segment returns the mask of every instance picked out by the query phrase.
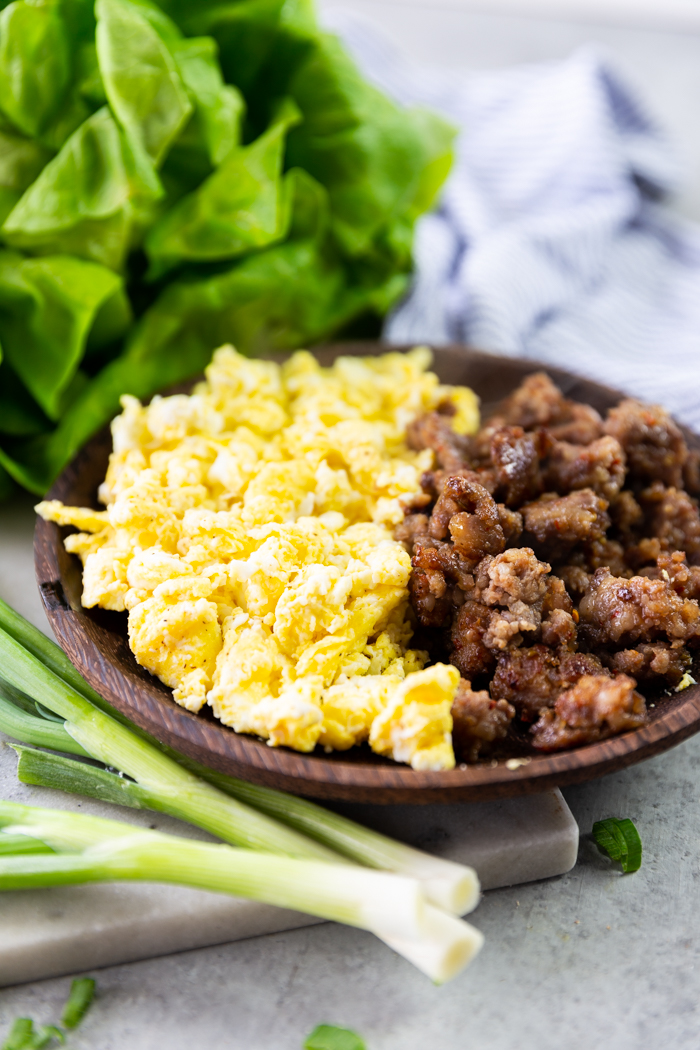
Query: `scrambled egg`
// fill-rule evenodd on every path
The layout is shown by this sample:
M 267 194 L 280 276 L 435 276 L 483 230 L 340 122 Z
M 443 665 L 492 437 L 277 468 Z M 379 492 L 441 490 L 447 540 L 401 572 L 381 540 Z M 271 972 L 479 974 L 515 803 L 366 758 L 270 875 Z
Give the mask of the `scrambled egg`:
M 463 433 L 477 430 L 478 404 L 471 390 L 443 387 L 429 370 L 430 354 L 424 348 L 372 358 L 342 357 L 326 370 L 307 352 L 297 352 L 283 365 L 242 357 L 231 347 L 220 348 L 193 394 L 154 398 L 147 407 L 129 395 L 122 399 L 123 412 L 112 423 L 113 451 L 99 497 L 107 509 L 101 512 L 44 501 L 36 508 L 44 518 L 82 530 L 67 537 L 65 547 L 83 559 L 83 606 L 128 611 L 129 643 L 138 662 L 173 689 L 175 701 L 196 713 L 206 702 L 227 726 L 301 751 L 345 749 L 366 740 L 374 750 L 419 769 L 449 769 L 454 765 L 450 708 L 460 675 L 452 666 L 425 666 L 428 654 L 409 648 L 412 632 L 408 609 L 409 556 L 391 532 L 419 487 L 420 474 L 434 465 L 432 451 L 411 452 L 404 441 L 407 423 L 450 397 L 456 409 L 453 423 Z

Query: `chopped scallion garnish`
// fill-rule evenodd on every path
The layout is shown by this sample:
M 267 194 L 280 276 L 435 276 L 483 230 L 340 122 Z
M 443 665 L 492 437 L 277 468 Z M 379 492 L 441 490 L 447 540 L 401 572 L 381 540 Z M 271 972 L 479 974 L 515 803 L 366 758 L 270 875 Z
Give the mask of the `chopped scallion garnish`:
M 363 1039 L 354 1031 L 329 1025 L 321 1024 L 316 1027 L 304 1041 L 303 1050 L 366 1050 L 366 1045 Z
M 85 977 L 72 980 L 69 996 L 64 1007 L 61 1020 L 63 1025 L 69 1029 L 74 1029 L 80 1024 L 92 1002 L 95 991 L 96 983 L 93 978 Z
M 64 1044 L 64 1036 L 62 1031 L 53 1025 L 41 1026 L 35 1029 L 33 1020 L 29 1018 L 17 1018 L 14 1023 L 6 1040 L 3 1044 L 2 1050 L 42 1050 L 55 1040 Z
M 29 1018 L 18 1018 L 14 1022 L 6 1040 L 2 1046 L 2 1050 L 42 1050 L 55 1040 L 62 1044 L 65 1042 L 64 1033 L 61 1028 L 54 1025 L 42 1025 L 35 1029 L 33 1020 Z M 74 1029 L 80 1024 L 93 999 L 95 988 L 95 981 L 91 978 L 77 978 L 72 981 L 70 992 L 62 1014 L 62 1024 L 69 1029 Z
M 636 871 L 640 868 L 642 860 L 642 842 L 637 829 L 632 820 L 628 818 L 607 818 L 594 823 L 592 831 L 593 836 L 600 850 L 606 853 L 611 859 L 620 863 L 624 873 L 631 873 Z

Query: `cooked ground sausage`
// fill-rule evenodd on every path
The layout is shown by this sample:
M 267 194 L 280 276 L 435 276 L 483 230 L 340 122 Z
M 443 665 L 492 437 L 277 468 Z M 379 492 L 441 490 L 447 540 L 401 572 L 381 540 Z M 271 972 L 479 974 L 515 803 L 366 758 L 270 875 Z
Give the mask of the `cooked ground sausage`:
M 524 528 L 523 542 L 530 541 L 539 556 L 551 560 L 562 560 L 577 544 L 602 539 L 611 521 L 606 512 L 609 503 L 588 487 L 561 497 L 549 493 L 537 501 L 525 505 L 522 509 Z
M 612 436 L 604 436 L 587 445 L 582 445 L 559 441 L 553 442 L 547 457 L 545 479 L 546 487 L 561 494 L 566 494 L 574 490 L 589 488 L 610 502 L 615 499 L 624 482 L 626 470 L 626 457 L 620 443 Z
M 584 675 L 571 688 L 560 695 L 553 708 L 542 711 L 539 721 L 532 727 L 533 746 L 539 750 L 548 751 L 557 750 L 594 742 L 627 730 L 638 728 L 646 722 L 646 707 L 644 699 L 635 689 L 635 680 L 626 675 L 622 674 L 612 678 L 599 675 Z
M 453 744 L 457 755 L 470 761 L 489 753 L 494 742 L 505 738 L 515 714 L 515 709 L 504 699 L 494 700 L 487 690 L 473 692 L 469 681 L 461 679 L 452 707 L 453 729 Z
M 657 480 L 667 485 L 681 488 L 683 481 L 683 470 L 688 454 L 687 445 L 679 428 L 664 409 L 657 405 L 649 405 L 635 399 L 626 399 L 610 411 L 604 427 L 605 433 L 617 439 L 626 453 L 631 481 L 648 483 Z
M 672 587 L 669 580 L 636 576 L 629 579 L 614 577 L 607 568 L 600 568 L 593 575 L 587 592 L 579 603 L 580 622 L 588 627 L 588 639 L 598 646 L 620 645 L 625 648 L 636 641 L 648 642 L 659 639 L 684 642 L 700 639 L 700 607 L 696 601 L 682 598 Z
M 544 372 L 529 376 L 471 439 L 452 433 L 448 405 L 416 421 L 409 430 L 411 446 L 435 450 L 436 467 L 423 476 L 422 489 L 395 532 L 412 556 L 411 603 L 436 660 L 448 656 L 463 676 L 453 708 L 455 753 L 469 761 L 505 750 L 512 755 L 528 736 L 536 750 L 554 750 L 590 742 L 644 724 L 647 708 L 635 684 L 661 691 L 681 684 L 700 648 L 700 514 L 695 496 L 700 494 L 700 455 L 688 450 L 683 434 L 664 409 L 627 398 L 602 419 L 594 409 L 565 398 Z
M 656 642 L 639 644 L 636 648 L 621 650 L 603 658 L 605 665 L 616 674 L 624 673 L 634 677 L 638 683 L 651 682 L 662 680 L 671 686 L 676 686 L 690 668 L 692 661 L 689 651 L 679 643 Z

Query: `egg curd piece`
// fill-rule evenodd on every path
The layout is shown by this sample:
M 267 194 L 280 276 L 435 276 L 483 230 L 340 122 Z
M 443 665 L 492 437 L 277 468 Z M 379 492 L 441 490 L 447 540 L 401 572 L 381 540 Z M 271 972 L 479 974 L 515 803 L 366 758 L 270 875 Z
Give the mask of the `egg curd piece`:
M 451 708 L 460 678 L 459 671 L 452 665 L 437 664 L 407 676 L 397 687 L 386 705 L 373 722 L 370 733 L 370 744 L 377 753 L 390 755 L 397 760 L 408 763 L 416 770 L 442 770 L 454 768 L 455 762 L 451 739 L 452 725 Z
M 209 701 L 216 717 L 239 732 L 254 733 L 268 740 L 271 745 L 286 745 L 305 752 L 312 751 L 318 740 L 322 727 L 321 696 L 324 682 L 317 676 L 307 676 L 295 682 L 293 663 L 281 651 L 269 628 L 258 620 L 252 622 L 244 614 L 228 619 L 224 629 L 224 645 L 218 657 L 214 684 L 209 695 Z
M 459 674 L 442 664 L 424 669 L 427 654 L 410 649 L 412 627 L 408 605 L 410 558 L 391 530 L 420 491 L 421 475 L 434 466 L 433 453 L 408 448 L 405 428 L 419 415 L 452 400 L 456 428 L 464 434 L 478 429 L 477 400 L 468 389 L 441 386 L 429 369 L 430 353 L 426 348 L 374 357 L 340 357 L 327 369 L 305 350 L 294 354 L 283 364 L 245 358 L 230 347 L 220 348 L 191 396 L 156 397 L 148 406 L 127 395 L 112 426 L 113 451 L 99 495 L 107 510 L 69 507 L 47 500 L 36 509 L 48 520 L 79 529 L 64 544 L 83 561 L 83 605 L 128 612 L 129 643 L 138 662 L 173 689 L 174 700 L 196 713 L 206 701 L 221 722 L 239 732 L 256 734 L 270 744 L 308 752 L 318 746 L 343 749 L 368 741 L 376 751 L 425 770 L 453 767 L 450 708 Z
M 168 597 L 155 596 L 136 605 L 129 614 L 129 643 L 138 662 L 174 690 L 174 699 L 189 711 L 198 712 L 205 702 L 222 642 L 222 632 L 218 622 L 216 605 L 203 598 L 169 602 Z

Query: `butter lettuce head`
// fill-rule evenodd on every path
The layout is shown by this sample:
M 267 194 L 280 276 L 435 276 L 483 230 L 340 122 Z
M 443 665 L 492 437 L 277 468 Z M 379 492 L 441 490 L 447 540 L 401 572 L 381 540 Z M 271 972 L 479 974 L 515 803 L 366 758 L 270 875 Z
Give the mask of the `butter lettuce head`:
M 0 12 L 0 499 L 19 484 L 41 494 L 84 442 L 116 412 L 123 392 L 142 397 L 201 372 L 216 345 L 229 340 L 246 354 L 291 349 L 328 338 L 364 318 L 378 319 L 404 294 L 410 275 L 413 228 L 416 218 L 432 206 L 450 169 L 453 131 L 436 115 L 400 108 L 365 80 L 337 38 L 319 30 L 311 0 L 15 0 Z

